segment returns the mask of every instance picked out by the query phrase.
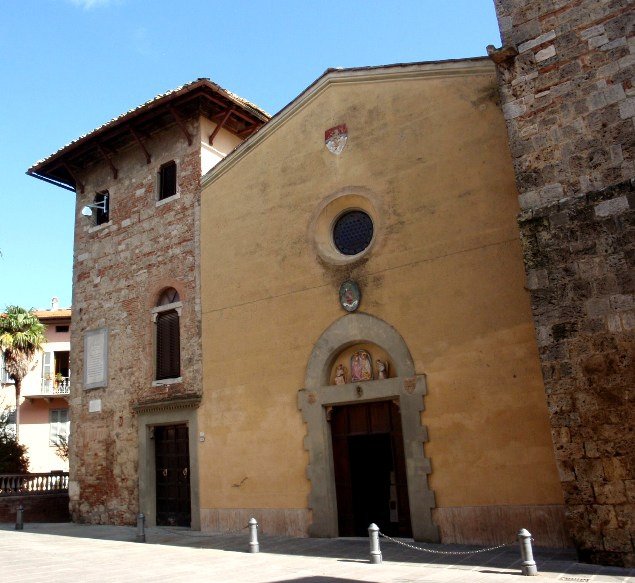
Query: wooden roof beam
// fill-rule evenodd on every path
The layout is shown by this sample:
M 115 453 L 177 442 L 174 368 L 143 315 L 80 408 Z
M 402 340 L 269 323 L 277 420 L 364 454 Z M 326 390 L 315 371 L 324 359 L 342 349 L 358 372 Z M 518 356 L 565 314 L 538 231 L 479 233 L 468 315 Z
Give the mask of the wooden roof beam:
M 265 122 L 260 120 L 254 115 L 250 116 L 235 108 L 233 114 L 251 123 L 255 123 L 253 122 L 258 119 L 258 123 L 263 123 Z M 203 97 L 214 103 L 223 106 L 225 109 L 227 106 L 227 104 L 218 99 L 206 94 L 203 94 Z
M 146 158 L 146 164 L 151 164 L 151 156 L 142 141 L 139 135 L 132 126 L 128 126 L 130 132 L 143 152 Z
M 186 125 L 184 121 L 181 116 L 174 107 L 170 107 L 170 111 L 172 115 L 187 139 L 189 147 L 191 146 L 193 141 L 191 135 L 187 129 Z
M 220 131 L 233 113 L 233 108 L 228 108 L 224 114 L 222 118 L 217 124 L 212 133 L 209 137 L 209 145 L 213 145 L 213 142 L 215 138 Z
M 84 185 L 71 168 L 67 163 L 63 162 L 62 165 L 66 170 L 74 181 L 76 185 L 77 188 L 78 185 L 80 189 L 80 193 L 84 194 L 85 190 L 85 186 Z
M 115 180 L 118 178 L 118 170 L 114 165 L 110 157 L 102 146 L 101 144 L 97 143 L 97 147 L 101 154 L 108 164 L 112 172 L 113 176 Z
M 242 138 L 243 137 L 247 137 L 251 135 L 253 133 L 259 128 L 261 124 L 255 124 L 253 125 L 248 127 L 244 129 L 237 133 L 238 136 Z

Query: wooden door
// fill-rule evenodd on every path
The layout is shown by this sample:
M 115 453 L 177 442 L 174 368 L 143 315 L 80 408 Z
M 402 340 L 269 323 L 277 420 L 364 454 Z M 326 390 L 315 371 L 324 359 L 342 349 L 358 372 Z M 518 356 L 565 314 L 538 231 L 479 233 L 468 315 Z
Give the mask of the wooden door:
M 412 536 L 411 527 L 401 420 L 398 405 L 389 401 L 335 407 L 331 413 L 331 426 L 339 531 L 339 536 L 367 536 L 367 528 L 371 522 L 377 523 L 384 534 L 396 536 Z
M 188 427 L 184 425 L 172 425 L 154 427 L 156 474 L 156 517 L 157 525 L 170 526 L 191 526 L 190 476 Z

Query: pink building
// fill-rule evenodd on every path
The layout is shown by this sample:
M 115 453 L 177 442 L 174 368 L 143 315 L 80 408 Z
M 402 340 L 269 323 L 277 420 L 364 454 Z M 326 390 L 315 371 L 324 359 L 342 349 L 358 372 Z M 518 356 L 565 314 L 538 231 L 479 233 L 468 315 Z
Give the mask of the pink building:
M 34 473 L 56 471 L 68 471 L 68 461 L 61 458 L 57 454 L 58 449 L 55 444 L 62 438 L 69 436 L 70 421 L 69 415 L 70 371 L 70 336 L 71 308 L 59 309 L 55 297 L 50 310 L 39 310 L 34 313 L 46 327 L 45 331 L 46 341 L 41 352 L 36 356 L 29 372 L 23 382 L 20 401 L 20 442 L 28 448 L 29 471 Z M 15 396 L 13 383 L 2 366 L 0 373 L 0 409 L 15 409 Z

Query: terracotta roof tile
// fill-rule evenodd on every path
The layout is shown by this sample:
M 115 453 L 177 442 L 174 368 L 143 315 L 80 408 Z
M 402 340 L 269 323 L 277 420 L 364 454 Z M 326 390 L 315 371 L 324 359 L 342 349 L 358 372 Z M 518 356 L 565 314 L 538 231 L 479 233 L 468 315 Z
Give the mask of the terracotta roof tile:
M 49 310 L 35 310 L 34 313 L 40 320 L 61 319 L 71 317 L 71 308 L 61 308 L 63 309 Z
M 201 85 L 205 84 L 210 85 L 222 95 L 228 98 L 245 109 L 250 110 L 265 121 L 271 117 L 267 112 L 245 99 L 214 83 L 208 78 L 200 78 L 158 95 L 140 105 L 121 114 L 90 131 L 78 137 L 48 156 L 35 162 L 29 169 L 27 173 L 33 172 L 36 168 L 54 158 L 64 151 L 97 133 L 111 126 L 116 126 L 117 122 L 127 117 L 140 112 L 155 103 L 177 93 L 184 91 L 197 85 Z

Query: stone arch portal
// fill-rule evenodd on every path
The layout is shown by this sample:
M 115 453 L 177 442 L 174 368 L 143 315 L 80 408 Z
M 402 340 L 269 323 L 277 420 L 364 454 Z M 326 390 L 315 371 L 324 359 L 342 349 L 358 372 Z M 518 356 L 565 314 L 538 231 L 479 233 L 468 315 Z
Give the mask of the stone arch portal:
M 305 379 L 305 387 L 298 392 L 298 405 L 307 426 L 305 446 L 309 454 L 307 476 L 310 481 L 309 507 L 312 511 L 312 521 L 308 535 L 318 537 L 338 537 L 338 520 L 333 453 L 328 415 L 331 407 L 389 400 L 398 402 L 401 418 L 412 531 L 415 540 L 434 542 L 439 540 L 438 529 L 432 520 L 432 510 L 435 506 L 434 494 L 428 487 L 428 476 L 431 472 L 430 461 L 424 455 L 424 444 L 427 440 L 427 430 L 421 423 L 426 387 L 425 375 L 416 375 L 412 357 L 403 338 L 391 325 L 376 317 L 361 312 L 343 316 L 328 327 L 317 341 L 308 362 Z M 365 342 L 376 344 L 390 354 L 396 375 L 392 378 L 340 385 L 329 385 L 329 377 L 332 364 L 340 352 L 350 346 Z

